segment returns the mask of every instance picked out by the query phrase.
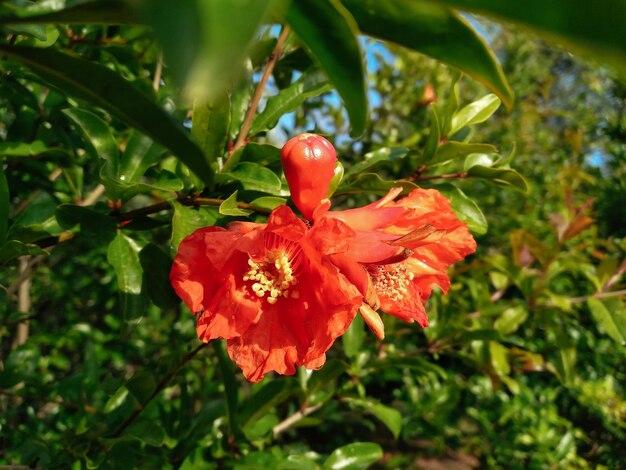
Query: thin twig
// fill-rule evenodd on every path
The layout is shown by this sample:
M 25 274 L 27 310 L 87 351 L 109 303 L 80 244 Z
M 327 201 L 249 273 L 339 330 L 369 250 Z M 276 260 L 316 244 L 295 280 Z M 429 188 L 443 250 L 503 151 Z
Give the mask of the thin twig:
M 289 26 L 285 24 L 279 36 L 275 47 L 267 62 L 260 80 L 256 88 L 249 107 L 246 114 L 239 134 L 235 143 L 230 151 L 230 154 L 224 165 L 225 167 L 228 162 L 237 151 L 245 145 L 247 136 L 252 124 L 258 106 L 266 84 L 272 72 L 282 53 L 282 51 L 290 30 Z
M 305 417 L 313 413 L 322 407 L 322 403 L 309 407 L 308 407 L 295 413 L 273 427 L 273 436 L 276 437 L 288 429 L 296 423 Z
M 606 292 L 614 284 L 619 281 L 626 271 L 626 257 L 622 262 L 619 267 L 616 271 L 606 283 L 601 287 L 601 292 Z
M 160 88 L 161 79 L 163 67 L 163 53 L 161 52 L 158 59 L 153 80 L 153 88 L 155 92 L 158 92 Z
M 468 177 L 467 173 L 461 172 L 457 173 L 446 174 L 434 175 L 416 176 L 410 179 L 413 181 L 423 181 L 439 179 L 463 179 Z
M 81 201 L 79 205 L 82 206 L 89 206 L 93 205 L 105 192 L 105 188 L 102 184 L 98 184 L 94 189 L 85 199 Z
M 31 285 L 31 273 L 30 256 L 23 256 L 19 258 L 20 264 L 20 276 L 24 278 L 19 285 L 18 292 L 18 311 L 26 316 L 29 313 L 32 305 L 32 301 L 30 293 Z M 14 340 L 12 344 L 12 350 L 26 343 L 29 335 L 29 324 L 28 320 L 23 320 L 18 323 Z
M 587 301 L 589 298 L 602 299 L 606 298 L 626 296 L 626 289 L 622 290 L 606 292 L 600 292 L 592 295 L 569 298 L 568 301 L 571 304 L 579 303 Z M 552 305 L 549 301 L 548 304 Z
M 165 376 L 161 380 L 157 385 L 155 389 L 149 397 L 135 409 L 135 410 L 110 437 L 113 438 L 119 437 L 142 412 L 149 403 L 163 390 L 182 368 L 196 356 L 203 348 L 207 346 L 207 343 L 202 343 L 192 351 L 185 355 L 179 363 Z

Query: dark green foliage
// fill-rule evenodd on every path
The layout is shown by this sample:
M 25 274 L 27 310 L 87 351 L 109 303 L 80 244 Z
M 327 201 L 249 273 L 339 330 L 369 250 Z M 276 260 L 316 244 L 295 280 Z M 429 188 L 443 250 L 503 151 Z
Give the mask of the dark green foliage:
M 521 32 L 475 19 L 468 22 L 440 2 L 275 1 L 171 2 L 20 2 L 0 2 L 0 318 L 0 464 L 50 468 L 316 469 L 407 468 L 623 468 L 626 408 L 626 277 L 625 89 L 606 70 L 594 68 Z M 451 270 L 452 285 L 447 297 L 436 291 L 427 305 L 431 325 L 426 330 L 384 315 L 386 339 L 377 342 L 359 316 L 328 354 L 325 366 L 316 372 L 301 368 L 294 377 L 271 375 L 254 385 L 245 381 L 218 340 L 207 346 L 197 341 L 194 316 L 183 307 L 169 284 L 169 271 L 180 240 L 198 228 L 241 220 L 264 222 L 272 208 L 289 201 L 277 143 L 306 130 L 328 135 L 343 162 L 334 185 L 333 207 L 354 207 L 374 200 L 392 188 L 433 187 L 444 193 L 478 240 L 478 252 Z M 446 5 L 467 6 L 519 21 L 589 47 L 616 43 L 597 57 L 623 57 L 624 18 L 603 3 L 594 4 L 588 24 L 570 3 L 550 2 L 571 23 L 557 23 L 539 7 L 450 0 Z M 260 110 L 240 137 L 257 82 L 275 52 L 277 62 Z M 263 21 L 292 26 L 283 51 L 276 50 L 279 27 L 262 25 Z M 357 29 L 378 39 L 356 37 Z

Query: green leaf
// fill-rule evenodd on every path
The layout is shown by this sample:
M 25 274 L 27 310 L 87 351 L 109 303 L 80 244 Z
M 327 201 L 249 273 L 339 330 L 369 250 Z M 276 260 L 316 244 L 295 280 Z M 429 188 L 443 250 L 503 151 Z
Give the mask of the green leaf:
M 377 443 L 356 442 L 337 449 L 327 458 L 323 465 L 323 470 L 364 470 L 374 463 L 382 459 L 383 455 L 382 449 Z
M 174 291 L 169 280 L 169 276 L 172 263 L 171 258 L 163 251 L 155 245 L 150 243 L 143 248 L 139 253 L 139 257 L 143 272 L 146 292 L 150 299 L 159 307 L 163 309 L 176 307 L 180 302 L 180 300 Z
M 450 201 L 452 208 L 459 219 L 468 224 L 468 228 L 473 232 L 479 235 L 487 234 L 488 228 L 488 223 L 483 213 L 474 201 L 467 196 L 463 191 L 456 187 L 451 185 L 442 185 L 437 187 Z
M 471 28 L 469 24 L 454 11 L 436 4 L 417 1 L 401 0 L 343 0 L 344 4 L 355 17 L 363 33 L 396 43 L 425 54 L 459 69 L 473 78 L 478 80 L 499 96 L 509 109 L 513 102 L 513 95 L 495 55 L 483 39 Z
M 103 174 L 112 179 L 117 177 L 119 154 L 117 143 L 108 124 L 99 117 L 91 112 L 82 109 L 72 108 L 63 111 L 78 127 L 81 131 L 90 150 L 98 157 L 102 159 L 105 163 L 103 170 Z
M 365 337 L 364 321 L 360 315 L 356 315 L 353 321 L 342 337 L 342 342 L 344 351 L 349 358 L 353 360 L 360 353 Z
M 116 194 L 119 199 L 128 200 L 138 194 L 154 191 L 161 191 L 170 192 L 179 191 L 184 188 L 184 183 L 175 175 L 166 170 L 161 170 L 158 174 L 156 178 L 149 182 L 143 183 L 136 183 L 126 184 L 116 180 L 104 179 L 106 187 Z
M 250 202 L 250 205 L 257 209 L 266 211 L 270 211 L 277 207 L 286 203 L 286 199 L 277 197 L 269 196 L 264 196 L 255 199 Z
M 352 125 L 351 136 L 358 136 L 364 132 L 367 116 L 367 100 L 365 91 L 364 74 L 361 54 L 357 40 L 359 32 L 357 24 L 347 9 L 337 0 L 293 0 L 287 12 L 286 19 L 295 32 L 311 51 L 326 73 L 344 101 Z
M 173 121 L 166 111 L 136 89 L 126 80 L 108 68 L 72 55 L 66 54 L 50 48 L 42 49 L 23 46 L 10 46 L 0 45 L 0 50 L 5 54 L 22 62 L 39 74 L 52 84 L 73 95 L 101 107 L 147 135 L 173 152 L 193 171 L 206 182 L 211 183 L 213 171 L 204 159 L 202 152 L 182 127 Z
M 227 407 L 226 408 L 230 436 L 233 437 L 238 433 L 238 416 L 237 412 L 238 394 L 239 389 L 235 375 L 233 364 L 228 355 L 225 341 L 213 342 L 213 344 L 217 355 L 219 367 L 222 375 L 222 380 L 224 384 L 224 393 Z
M 591 312 L 593 318 L 599 330 L 603 332 L 613 339 L 617 343 L 626 347 L 626 309 L 620 299 L 615 299 L 608 302 L 591 297 L 587 299 L 587 304 Z
M 289 382 L 283 381 L 265 381 L 260 384 L 255 386 L 248 400 L 245 401 L 241 410 L 239 417 L 242 428 L 250 426 L 257 420 L 291 396 L 293 392 Z
M 385 425 L 391 432 L 395 439 L 398 439 L 402 426 L 402 414 L 397 410 L 377 402 L 371 399 L 349 398 L 343 399 L 350 404 L 363 410 L 373 415 Z
M 313 68 L 306 71 L 292 84 L 268 99 L 267 103 L 263 111 L 254 118 L 249 134 L 252 136 L 275 127 L 278 121 L 283 115 L 293 111 L 299 107 L 308 99 L 319 95 L 332 89 L 332 87 L 323 73 L 317 68 Z
M 25 142 L 0 142 L 0 155 L 4 155 L 18 157 L 25 157 L 45 155 L 52 155 L 50 156 L 61 158 L 69 156 L 69 153 L 64 149 L 56 147 L 48 147 L 44 142 L 37 140 L 29 143 Z
M 431 113 L 430 130 L 426 142 L 424 150 L 424 156 L 423 158 L 424 162 L 429 162 L 433 158 L 436 153 L 439 146 L 440 140 L 440 135 L 441 131 L 440 129 L 439 118 L 435 108 L 433 106 L 431 109 Z
M 133 131 L 130 136 L 123 154 L 120 160 L 118 178 L 122 182 L 126 184 L 138 182 L 145 173 L 147 169 L 156 164 L 160 161 L 166 151 L 162 146 L 154 142 L 153 139 L 139 132 Z
M 492 168 L 481 165 L 474 165 L 466 171 L 467 176 L 477 177 L 487 179 L 504 186 L 510 186 L 524 193 L 528 193 L 529 189 L 528 183 L 522 175 L 513 169 L 507 168 Z
M 506 309 L 494 322 L 494 328 L 503 336 L 514 332 L 524 323 L 528 316 L 528 312 L 523 306 L 517 306 Z
M 143 279 L 143 273 L 138 255 L 139 248 L 135 241 L 129 238 L 120 231 L 109 245 L 107 253 L 108 262 L 113 266 L 117 279 L 117 285 L 119 290 L 121 307 L 126 318 L 135 318 L 143 314 L 145 309 L 145 300 L 142 287 Z
M 240 182 L 245 190 L 254 191 L 259 191 L 271 194 L 279 195 L 281 186 L 281 180 L 273 171 L 256 163 L 248 162 L 241 162 L 229 172 L 221 173 L 220 177 L 231 178 Z
M 200 228 L 214 225 L 218 217 L 218 213 L 216 208 L 212 208 L 202 207 L 198 209 L 194 209 L 183 205 L 176 201 L 170 201 L 174 211 L 172 221 L 172 235 L 171 244 L 174 251 L 176 251 L 181 241 L 196 230 Z
M 387 146 L 364 155 L 363 159 L 349 168 L 345 173 L 345 177 L 347 178 L 371 169 L 378 164 L 383 162 L 394 161 L 402 159 L 409 154 L 409 149 L 402 147 L 391 148 Z
M 117 225 L 116 220 L 107 215 L 89 208 L 70 204 L 62 204 L 56 208 L 55 215 L 58 222 L 61 227 L 67 230 L 71 229 L 77 225 L 80 225 L 80 233 L 99 244 L 108 244 L 115 237 Z
M 540 0 L 528 0 L 523 3 L 497 0 L 444 0 L 438 2 L 457 8 L 491 16 L 495 18 L 517 22 L 534 30 L 557 42 L 579 50 L 594 58 L 606 61 L 624 73 L 626 68 L 626 3 L 612 0 L 598 0 L 591 2 L 584 0 L 554 0 L 547 2 Z
M 327 198 L 331 198 L 339 186 L 342 182 L 344 177 L 344 168 L 341 162 L 338 159 L 335 165 L 334 173 L 330 183 L 329 188 L 327 195 Z
M 237 195 L 238 191 L 236 191 L 219 205 L 219 213 L 222 215 L 233 216 L 237 217 L 241 216 L 244 217 L 250 215 L 254 211 L 239 208 L 237 204 Z
M 157 384 L 152 374 L 145 371 L 136 373 L 126 384 L 126 387 L 139 404 L 143 404 L 147 402 L 152 394 L 157 389 Z
M 205 156 L 207 162 L 211 165 L 216 167 L 219 160 L 224 154 L 229 136 L 230 119 L 231 115 L 230 104 L 230 99 L 227 93 L 223 92 L 212 99 L 203 104 L 198 103 L 194 104 L 192 125 L 192 135 L 199 144 Z
M 6 237 L 8 227 L 9 211 L 9 189 L 2 162 L 0 160 L 0 242 L 4 241 Z
M 450 130 L 448 131 L 448 135 L 452 136 L 458 131 L 467 126 L 484 122 L 499 108 L 501 101 L 495 94 L 489 94 L 474 102 L 467 105 L 456 112 L 452 117 Z
M 0 264 L 4 264 L 21 256 L 28 255 L 47 255 L 48 253 L 37 245 L 24 243 L 17 240 L 10 240 L 0 246 Z
M 510 366 L 508 358 L 508 350 L 505 346 L 498 342 L 494 341 L 489 341 L 489 349 L 491 364 L 495 372 L 499 375 L 508 375 L 510 372 Z
M 13 14 L 0 16 L 0 24 L 76 24 L 134 24 L 138 23 L 136 12 L 131 2 L 124 0 L 101 0 L 83 2 L 64 9 L 46 11 L 45 7 L 56 4 L 53 2 L 42 2 L 45 6 L 36 5 L 37 8 L 19 9 Z
M 160 424 L 155 421 L 141 418 L 133 423 L 125 430 L 123 436 L 131 437 L 150 446 L 161 447 L 165 438 L 165 434 Z
M 432 164 L 448 161 L 459 157 L 463 157 L 475 153 L 484 153 L 495 152 L 498 150 L 493 145 L 474 143 L 467 143 L 452 141 L 444 143 L 438 147 L 432 160 L 425 162 Z
M 196 8 L 187 7 L 187 22 L 179 20 L 181 4 L 167 0 L 144 0 L 143 5 L 149 21 L 155 28 L 155 32 L 164 50 L 164 56 L 167 63 L 171 63 L 177 76 L 185 77 L 188 66 L 189 74 L 186 90 L 187 96 L 202 101 L 215 98 L 229 86 L 238 75 L 247 53 L 247 49 L 264 20 L 274 5 L 272 0 L 210 1 L 183 2 L 193 4 Z M 187 47 L 191 50 L 184 55 L 196 60 L 192 63 L 177 59 Z

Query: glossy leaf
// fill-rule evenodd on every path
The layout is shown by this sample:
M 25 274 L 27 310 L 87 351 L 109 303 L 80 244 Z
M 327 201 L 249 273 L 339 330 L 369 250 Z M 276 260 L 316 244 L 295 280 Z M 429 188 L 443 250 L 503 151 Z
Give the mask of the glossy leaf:
M 498 317 L 494 323 L 494 328 L 502 335 L 507 335 L 514 332 L 524 323 L 528 316 L 528 310 L 520 306 L 516 306 L 507 309 Z
M 447 135 L 453 135 L 458 131 L 467 126 L 484 122 L 499 108 L 501 101 L 495 94 L 489 94 L 480 99 L 463 107 L 452 116 L 450 128 Z
M 513 102 L 513 95 L 495 55 L 486 43 L 473 29 L 468 23 L 455 12 L 438 4 L 420 1 L 402 0 L 343 0 L 345 5 L 355 17 L 363 33 L 396 43 L 425 54 L 455 67 L 484 84 L 501 98 L 504 103 L 510 108 Z
M 250 202 L 250 205 L 262 210 L 270 211 L 279 206 L 286 203 L 286 199 L 278 197 L 268 196 L 264 196 L 255 199 Z
M 441 132 L 438 115 L 434 107 L 431 109 L 431 113 L 430 130 L 426 140 L 423 157 L 424 162 L 429 162 L 433 158 L 436 153 L 440 143 L 440 134 Z
M 522 4 L 515 2 L 505 2 L 498 0 L 444 0 L 440 2 L 456 8 L 492 16 L 495 18 L 513 21 L 529 27 L 560 43 L 564 42 L 569 46 L 577 48 L 593 57 L 598 57 L 609 62 L 620 70 L 626 73 L 626 27 L 626 3 L 620 1 L 602 0 L 591 2 L 583 0 L 554 0 L 547 2 L 540 0 L 528 0 Z
M 169 277 L 172 261 L 170 257 L 156 245 L 150 243 L 143 248 L 139 253 L 139 257 L 144 275 L 145 288 L 147 294 L 154 304 L 163 309 L 172 308 L 179 304 L 180 300 L 174 291 L 169 280 Z
M 409 149 L 402 147 L 393 147 L 395 148 L 385 147 L 366 154 L 361 161 L 360 161 L 348 168 L 344 176 L 347 178 L 371 169 L 378 164 L 383 162 L 394 161 L 402 159 L 408 155 Z
M 364 322 L 361 315 L 357 315 L 342 337 L 343 348 L 346 355 L 353 360 L 360 352 L 366 335 L 364 327 Z
M 294 31 L 310 50 L 324 70 L 342 98 L 349 116 L 352 127 L 351 136 L 359 136 L 364 130 L 367 117 L 367 100 L 365 90 L 363 65 L 357 37 L 359 33 L 358 26 L 348 10 L 337 0 L 293 0 L 288 8 L 286 19 Z
M 479 235 L 487 233 L 488 227 L 488 223 L 484 215 L 476 203 L 470 198 L 460 189 L 451 185 L 442 185 L 437 188 L 448 198 L 455 213 L 460 220 L 468 224 L 468 228 L 473 232 Z
M 220 176 L 234 179 L 240 182 L 245 190 L 254 191 L 259 191 L 271 194 L 279 194 L 281 186 L 281 182 L 278 176 L 270 170 L 256 163 L 248 162 L 240 162 L 237 166 L 227 173 L 222 173 Z
M 288 382 L 280 381 L 265 381 L 255 386 L 250 397 L 245 403 L 239 415 L 242 428 L 250 426 L 257 420 L 272 409 L 287 399 L 293 392 Z
M 212 99 L 202 104 L 196 103 L 193 110 L 192 130 L 192 134 L 200 146 L 205 156 L 207 162 L 216 168 L 218 161 L 224 154 L 228 140 L 229 134 L 231 112 L 230 107 L 230 99 L 227 93 L 223 92 Z
M 0 243 L 2 243 L 5 239 L 8 227 L 9 211 L 9 189 L 2 162 L 0 162 Z
M 83 109 L 71 108 L 63 111 L 78 127 L 81 131 L 89 148 L 100 158 L 105 162 L 103 169 L 103 174 L 112 179 L 117 177 L 119 158 L 119 153 L 116 140 L 111 131 L 110 127 L 103 119 L 91 112 Z
M 115 231 L 117 227 L 117 223 L 115 219 L 107 215 L 89 208 L 70 204 L 63 204 L 57 207 L 55 215 L 59 225 L 65 229 L 71 229 L 78 225 L 80 229 L 80 234 L 84 235 L 91 241 L 105 244 L 110 242 L 115 236 Z
M 487 144 L 467 143 L 450 141 L 445 143 L 444 143 L 438 147 L 434 156 L 428 163 L 433 164 L 447 161 L 466 156 L 475 153 L 484 153 L 495 152 L 498 150 L 492 145 Z
M 305 72 L 292 84 L 288 87 L 280 91 L 275 95 L 269 98 L 263 111 L 254 118 L 249 134 L 252 136 L 275 127 L 278 121 L 283 115 L 293 111 L 299 107 L 308 99 L 319 95 L 332 89 L 332 87 L 323 73 L 319 69 L 315 68 Z
M 272 0 L 217 1 L 203 1 L 185 2 L 195 5 L 196 18 L 188 17 L 188 21 L 182 24 L 178 18 L 181 5 L 177 2 L 171 2 L 167 0 L 159 0 L 158 5 L 153 0 L 144 2 L 144 8 L 148 13 L 147 18 L 154 27 L 159 41 L 163 45 L 166 62 L 176 61 L 176 67 L 182 66 L 177 58 L 182 50 L 189 48 L 197 50 L 196 54 L 188 53 L 195 61 L 191 64 L 183 63 L 182 67 L 191 66 L 185 94 L 191 98 L 203 101 L 216 98 L 236 79 L 246 56 L 247 49 L 261 25 L 274 6 Z M 199 27 L 198 40 L 183 29 L 192 28 Z M 175 72 L 179 75 L 185 75 L 185 69 Z
M 177 250 L 178 246 L 182 239 L 189 235 L 199 228 L 214 225 L 218 218 L 218 214 L 216 208 L 210 208 L 202 207 L 198 209 L 187 207 L 175 201 L 170 201 L 174 209 L 172 221 L 172 235 L 171 244 L 173 249 Z
M 495 341 L 489 341 L 489 349 L 491 364 L 495 372 L 499 375 L 508 375 L 510 372 L 510 366 L 508 358 L 508 349 L 500 343 Z
M 152 138 L 173 152 L 193 171 L 206 182 L 212 181 L 213 171 L 204 159 L 202 152 L 182 127 L 173 121 L 166 111 L 149 98 L 138 91 L 126 80 L 108 68 L 81 58 L 51 49 L 41 49 L 23 46 L 8 46 L 0 45 L 0 51 L 7 55 L 20 61 L 42 76 L 49 82 L 70 94 L 101 107 Z M 86 81 L 83 77 L 90 77 Z
M 56 24 L 60 23 L 67 24 L 77 23 L 82 24 L 134 24 L 138 23 L 136 12 L 131 2 L 124 0 L 97 0 L 80 3 L 63 9 L 52 10 L 46 4 L 42 7 L 38 5 L 25 11 L 19 10 L 14 14 L 0 15 L 0 24 Z M 55 2 L 42 2 L 49 5 Z
M 120 159 L 118 178 L 121 182 L 128 183 L 138 182 L 145 173 L 147 169 L 156 164 L 160 161 L 166 151 L 163 147 L 147 136 L 138 132 L 133 131 L 130 136 L 123 154 Z
M 9 240 L 0 246 L 0 265 L 6 263 L 24 255 L 47 255 L 48 253 L 35 244 L 27 244 L 17 240 Z
M 587 305 L 598 328 L 610 337 L 617 343 L 626 347 L 626 309 L 620 299 L 607 304 L 595 298 L 591 297 L 587 301 Z
M 510 186 L 523 192 L 527 193 L 529 189 L 528 183 L 522 175 L 513 169 L 507 168 L 495 168 L 477 164 L 468 168 L 466 171 L 467 176 L 483 178 L 505 186 Z
M 237 195 L 238 191 L 236 191 L 219 205 L 219 213 L 223 215 L 232 216 L 246 216 L 250 215 L 254 211 L 239 208 L 237 204 Z
M 323 465 L 323 470 L 366 470 L 369 466 L 383 458 L 383 453 L 382 449 L 377 443 L 356 442 L 337 449 L 327 458 Z
M 346 398 L 345 400 L 350 404 L 374 416 L 385 425 L 396 439 L 398 438 L 402 427 L 402 415 L 398 410 L 369 399 Z
M 117 279 L 117 285 L 119 292 L 122 311 L 127 318 L 133 318 L 143 314 L 145 307 L 145 300 L 142 287 L 143 281 L 143 271 L 138 257 L 139 248 L 136 242 L 127 237 L 120 231 L 109 245 L 107 253 L 107 258 L 109 262 L 114 268 Z

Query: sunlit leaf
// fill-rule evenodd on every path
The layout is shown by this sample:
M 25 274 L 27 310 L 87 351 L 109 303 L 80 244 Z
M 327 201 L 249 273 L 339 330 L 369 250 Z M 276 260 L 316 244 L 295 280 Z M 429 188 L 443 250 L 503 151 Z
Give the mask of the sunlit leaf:
M 370 399 L 344 398 L 348 403 L 373 415 L 385 425 L 396 439 L 398 438 L 402 427 L 402 415 L 398 410 L 382 404 Z
M 317 68 L 306 71 L 292 84 L 275 95 L 269 98 L 263 111 L 254 118 L 249 134 L 254 135 L 258 133 L 275 127 L 279 119 L 284 115 L 295 110 L 300 106 L 308 99 L 319 95 L 332 89 L 332 88 L 325 75 Z
M 323 470 L 364 470 L 368 468 L 383 457 L 383 452 L 381 447 L 377 443 L 356 442 L 336 449 L 327 459 L 323 465 Z
M 443 185 L 437 187 L 450 201 L 452 208 L 459 219 L 468 224 L 468 228 L 473 232 L 479 235 L 485 234 L 488 229 L 488 223 L 484 215 L 476 203 L 458 188 L 451 185 Z
M 495 94 L 489 94 L 474 102 L 469 104 L 462 108 L 453 115 L 451 121 L 451 126 L 448 132 L 448 135 L 453 135 L 458 131 L 467 126 L 484 122 L 499 108 L 501 101 Z
M 122 311 L 127 318 L 131 318 L 139 316 L 145 313 L 144 311 L 146 303 L 144 293 L 142 288 L 143 278 L 143 271 L 139 259 L 139 247 L 135 241 L 127 237 L 120 231 L 109 245 L 107 253 L 107 258 L 109 262 L 114 268 L 117 279 L 117 285 L 119 292 Z
M 471 27 L 468 22 L 453 11 L 436 4 L 421 1 L 393 0 L 344 0 L 343 2 L 356 19 L 363 33 L 399 44 L 430 56 L 455 67 L 484 84 L 500 97 L 508 107 L 512 107 L 513 95 L 494 53 L 485 42 Z
M 10 57 L 15 58 L 34 70 L 52 84 L 73 95 L 103 108 L 147 135 L 173 152 L 193 171 L 206 182 L 212 181 L 213 171 L 206 162 L 201 150 L 195 145 L 186 131 L 171 118 L 163 108 L 137 90 L 126 80 L 108 68 L 73 55 L 67 54 L 50 48 L 44 49 L 21 46 L 10 46 L 0 45 L 0 51 Z M 90 77 L 86 81 L 83 77 Z
M 223 215 L 232 216 L 246 216 L 250 215 L 254 211 L 245 209 L 238 207 L 237 202 L 237 195 L 238 191 L 236 191 L 219 205 L 219 213 Z
M 367 115 L 367 100 L 365 90 L 363 65 L 357 37 L 359 33 L 358 26 L 348 10 L 337 0 L 293 0 L 288 8 L 286 19 L 297 35 L 311 51 L 326 73 L 342 98 L 349 116 L 352 127 L 351 136 L 358 136 L 364 131 Z
M 607 304 L 597 299 L 591 297 L 587 299 L 587 304 L 595 321 L 598 328 L 609 336 L 617 343 L 626 347 L 626 309 L 620 299 Z

